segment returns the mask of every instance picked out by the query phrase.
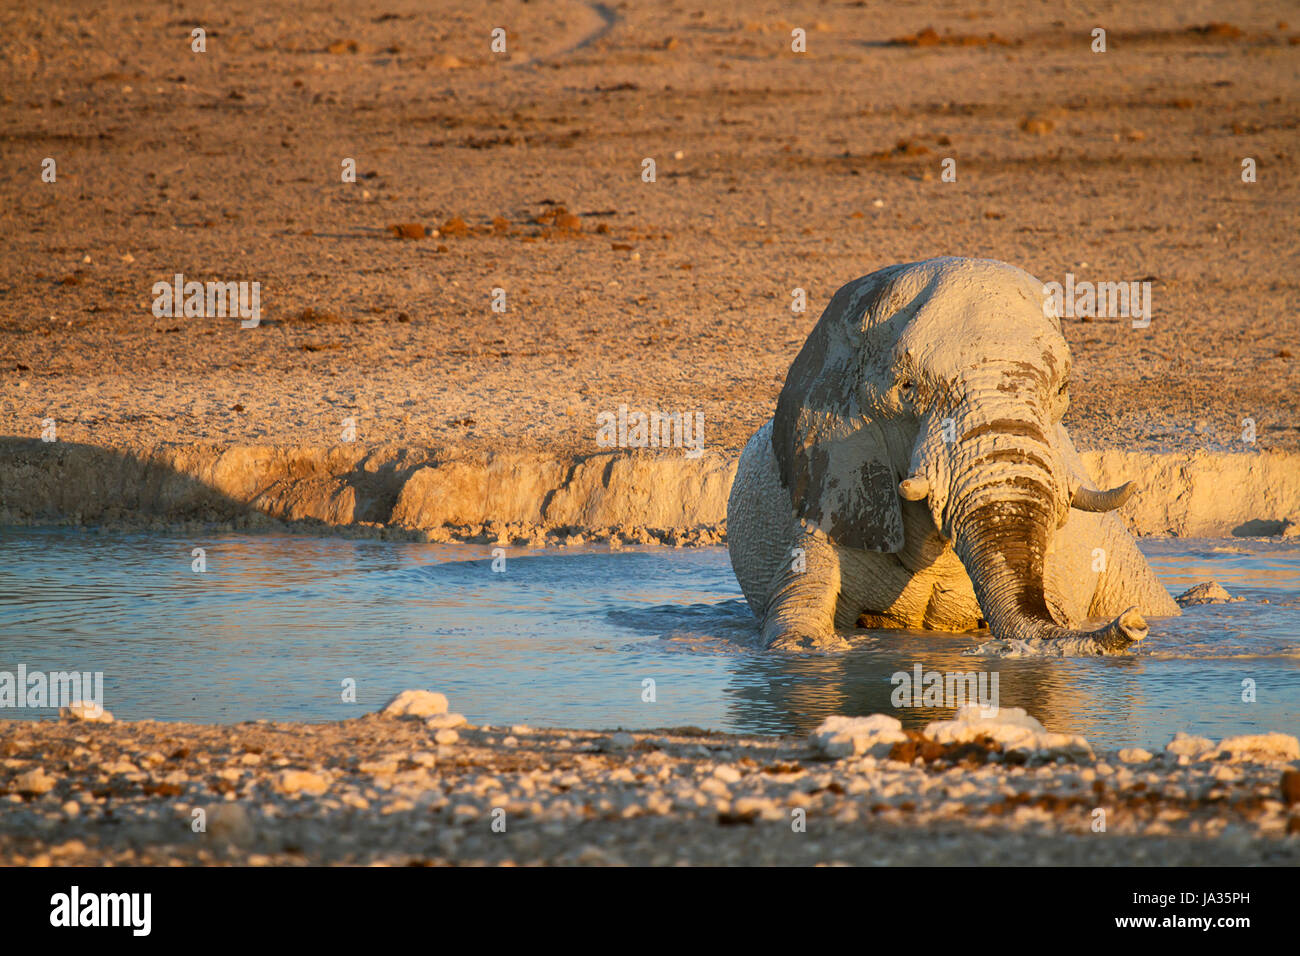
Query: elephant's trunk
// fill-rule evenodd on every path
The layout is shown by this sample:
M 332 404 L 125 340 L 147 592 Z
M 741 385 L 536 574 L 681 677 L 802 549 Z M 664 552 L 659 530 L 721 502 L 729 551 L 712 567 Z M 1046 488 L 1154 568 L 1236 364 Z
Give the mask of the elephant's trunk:
M 1048 607 L 1043 585 L 1043 556 L 1049 516 L 1019 502 L 1013 505 L 993 506 L 958 523 L 954 546 L 971 579 L 977 599 L 993 636 L 1005 639 L 1081 639 L 1107 651 L 1119 651 L 1146 637 L 1147 625 L 1136 609 L 1129 609 L 1105 627 L 1090 632 L 1058 626 Z
M 970 427 L 956 450 L 945 520 L 957 554 L 966 569 L 990 632 L 1000 639 L 1076 639 L 1105 651 L 1119 651 L 1146 637 L 1147 625 L 1135 608 L 1127 610 L 1108 626 L 1091 632 L 1063 627 L 1050 610 L 1044 586 L 1044 564 L 1050 535 L 1064 519 L 1068 493 L 1061 471 L 1061 460 L 1046 437 L 1045 426 L 1031 419 L 1000 419 Z

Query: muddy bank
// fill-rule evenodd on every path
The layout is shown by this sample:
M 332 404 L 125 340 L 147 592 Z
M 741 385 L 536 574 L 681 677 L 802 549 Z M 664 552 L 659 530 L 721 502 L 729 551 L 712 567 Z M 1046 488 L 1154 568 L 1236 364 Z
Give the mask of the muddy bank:
M 539 541 L 580 535 L 715 544 L 725 533 L 726 503 L 736 464 L 735 456 L 710 451 L 692 459 L 681 453 L 613 453 L 574 458 L 527 451 L 450 458 L 425 448 L 352 444 L 295 447 L 205 445 L 107 448 L 75 443 L 9 439 L 0 444 L 0 523 L 239 522 L 262 519 L 443 540 L 488 536 Z M 1157 453 L 1111 449 L 1084 453 L 1085 462 L 1100 485 L 1110 486 L 1134 479 L 1142 490 L 1121 512 L 1135 534 L 1220 537 L 1293 534 L 1300 511 L 1300 453 L 1275 451 L 1246 454 L 1198 451 Z
M 952 733 L 961 721 L 938 722 L 922 733 L 899 733 L 892 718 L 832 719 L 810 738 L 733 736 L 688 727 L 632 733 L 471 725 L 439 706 L 323 724 L 252 722 L 223 726 L 150 722 L 0 721 L 0 865 L 30 865 L 561 864 L 1018 864 L 1296 865 L 1300 860 L 1300 755 L 1294 738 L 1273 735 L 1214 741 L 1179 734 L 1161 754 L 1135 750 L 1094 754 L 1081 737 L 1021 733 L 1023 714 L 983 735 Z

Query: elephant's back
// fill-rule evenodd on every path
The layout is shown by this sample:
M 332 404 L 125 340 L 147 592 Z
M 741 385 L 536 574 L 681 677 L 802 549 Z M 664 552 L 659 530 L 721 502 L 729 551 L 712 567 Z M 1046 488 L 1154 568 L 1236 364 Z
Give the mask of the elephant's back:
M 772 421 L 768 420 L 751 438 L 741 454 L 728 502 L 728 547 L 732 566 L 747 601 L 756 615 L 762 616 L 768 600 L 771 585 L 789 550 L 791 509 L 785 489 L 781 484 L 776 460 L 771 445 Z

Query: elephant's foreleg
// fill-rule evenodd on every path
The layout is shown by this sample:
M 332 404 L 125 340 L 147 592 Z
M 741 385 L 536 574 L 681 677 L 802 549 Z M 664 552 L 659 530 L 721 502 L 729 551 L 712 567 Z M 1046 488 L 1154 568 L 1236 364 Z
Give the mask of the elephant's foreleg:
M 801 535 L 794 544 L 787 561 L 781 566 L 772 585 L 763 618 L 762 637 L 765 646 L 782 650 L 841 649 L 849 645 L 835 633 L 834 620 L 841 583 L 840 563 L 834 547 L 823 536 Z

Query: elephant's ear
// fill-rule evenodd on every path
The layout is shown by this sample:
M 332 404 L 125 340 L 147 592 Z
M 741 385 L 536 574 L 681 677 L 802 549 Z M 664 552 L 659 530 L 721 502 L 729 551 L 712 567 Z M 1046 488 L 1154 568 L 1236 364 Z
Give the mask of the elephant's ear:
M 792 365 L 779 398 L 773 424 L 772 443 L 782 482 L 790 494 L 795 516 L 820 529 L 838 546 L 894 553 L 903 547 L 904 537 L 898 483 L 882 430 L 865 416 L 858 399 L 867 368 L 877 364 L 863 319 L 889 283 L 878 273 L 848 285 L 838 291 Z

